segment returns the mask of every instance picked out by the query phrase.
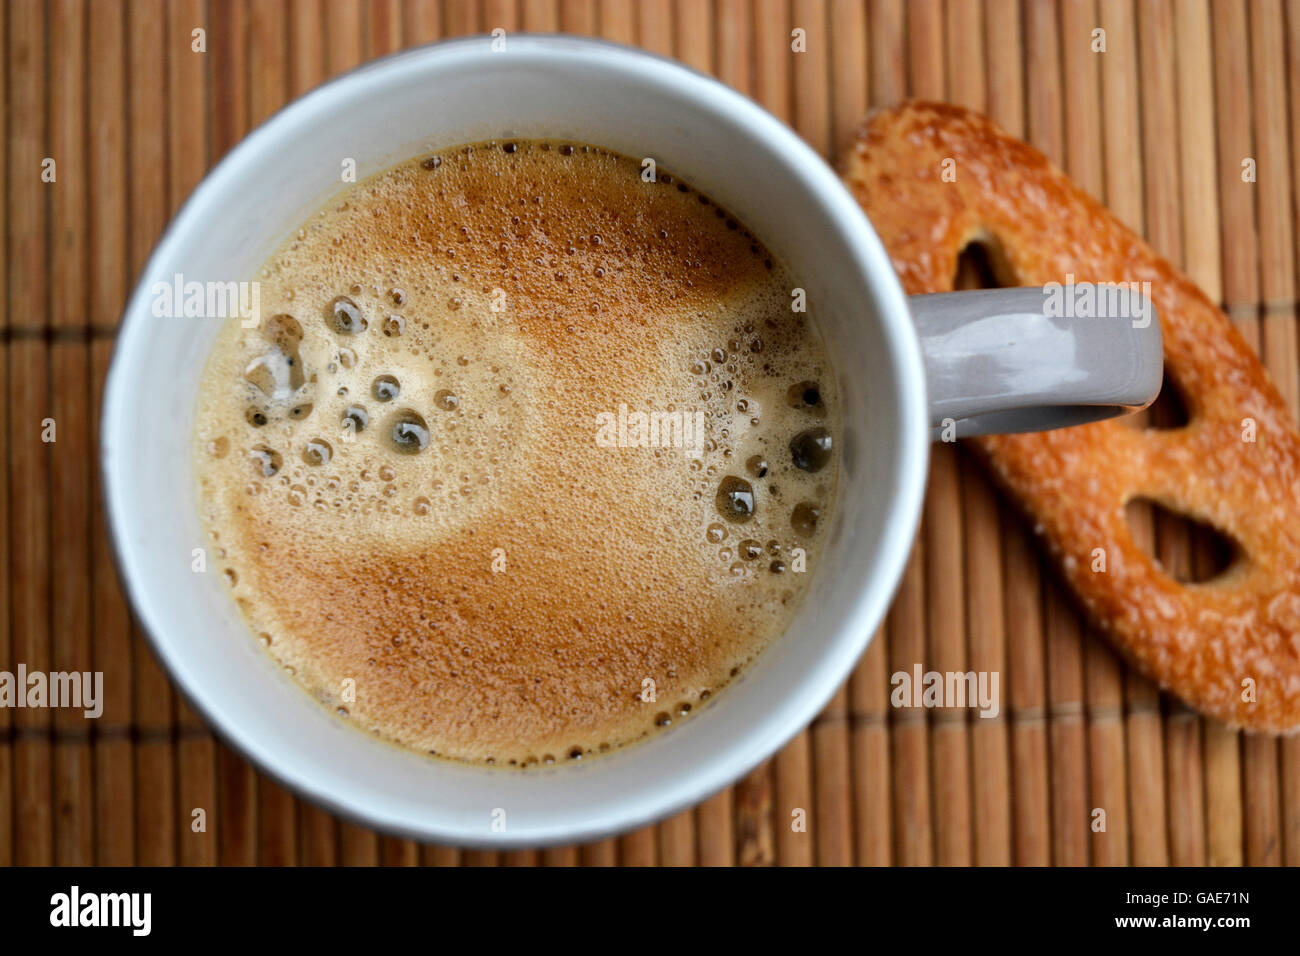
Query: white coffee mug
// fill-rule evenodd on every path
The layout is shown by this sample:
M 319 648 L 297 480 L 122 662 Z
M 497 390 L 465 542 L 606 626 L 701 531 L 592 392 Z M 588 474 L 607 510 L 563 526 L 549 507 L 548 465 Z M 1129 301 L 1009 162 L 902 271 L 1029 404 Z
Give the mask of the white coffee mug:
M 752 102 L 708 77 L 644 52 L 582 38 L 520 36 L 495 51 L 490 37 L 451 41 L 390 56 L 338 78 L 288 106 L 247 137 L 201 183 L 159 242 L 125 311 L 104 397 L 101 434 L 103 482 L 120 572 L 139 622 L 173 681 L 222 738 L 276 779 L 309 799 L 366 824 L 415 839 L 499 849 L 587 841 L 656 821 L 708 797 L 758 765 L 811 721 L 849 674 L 882 619 L 911 548 L 922 501 L 932 429 L 951 418 L 960 433 L 1083 422 L 1148 403 L 1158 390 L 1161 370 L 1158 321 L 1083 325 L 1044 317 L 1039 290 L 907 300 L 867 220 L 832 172 L 793 132 Z M 402 750 L 359 731 L 318 704 L 278 668 L 250 634 L 215 567 L 196 572 L 196 550 L 211 546 L 201 528 L 191 453 L 198 381 L 221 324 L 215 320 L 157 317 L 155 283 L 256 280 L 259 267 L 293 230 L 340 190 L 342 162 L 355 160 L 358 179 L 436 148 L 505 137 L 561 139 L 605 146 L 680 176 L 736 214 L 796 275 L 834 362 L 844 425 L 838 492 L 826 548 L 806 599 L 788 631 L 728 687 L 684 722 L 599 759 L 522 770 L 460 765 Z

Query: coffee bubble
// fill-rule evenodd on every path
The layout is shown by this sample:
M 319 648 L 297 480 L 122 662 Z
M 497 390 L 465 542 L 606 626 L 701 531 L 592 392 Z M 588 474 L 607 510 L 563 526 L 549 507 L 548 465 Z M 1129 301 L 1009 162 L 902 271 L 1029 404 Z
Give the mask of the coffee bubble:
M 388 402 L 393 400 L 400 394 L 400 383 L 394 375 L 384 374 L 375 378 L 371 387 L 371 395 L 380 402 Z
M 816 472 L 825 467 L 831 456 L 832 440 L 829 430 L 823 427 L 817 427 L 802 431 L 790 441 L 789 448 L 795 467 L 808 472 Z
M 427 448 L 430 440 L 430 433 L 425 419 L 413 410 L 404 409 L 393 416 L 389 434 L 391 445 L 395 450 L 404 454 L 415 454 Z
M 346 407 L 342 413 L 341 424 L 345 430 L 349 430 L 354 434 L 359 434 L 369 425 L 369 415 L 364 406 L 352 404 Z
M 367 323 L 358 305 L 348 296 L 339 296 L 332 300 L 327 310 L 327 321 L 331 329 L 340 335 L 355 335 L 365 331 Z
M 303 452 L 303 460 L 310 466 L 322 466 L 329 463 L 333 455 L 332 447 L 328 442 L 322 439 L 317 438 L 308 441 Z
M 734 523 L 743 523 L 752 519 L 755 509 L 755 501 L 752 487 L 748 481 L 734 476 L 726 476 L 719 484 L 716 496 L 716 509 L 727 520 Z
M 787 392 L 787 401 L 792 408 L 823 410 L 820 386 L 816 381 L 807 380 L 791 385 Z
M 799 534 L 806 537 L 811 536 L 816 530 L 821 513 L 820 508 L 810 502 L 800 502 L 793 510 L 791 514 L 791 527 Z
M 303 338 L 304 333 L 301 325 L 293 316 L 283 313 L 272 316 L 263 324 L 263 335 L 282 351 L 293 352 L 297 349 Z
M 255 472 L 263 477 L 272 477 L 280 471 L 282 464 L 282 457 L 280 453 L 266 445 L 260 444 L 253 447 L 250 453 L 250 459 L 253 465 Z

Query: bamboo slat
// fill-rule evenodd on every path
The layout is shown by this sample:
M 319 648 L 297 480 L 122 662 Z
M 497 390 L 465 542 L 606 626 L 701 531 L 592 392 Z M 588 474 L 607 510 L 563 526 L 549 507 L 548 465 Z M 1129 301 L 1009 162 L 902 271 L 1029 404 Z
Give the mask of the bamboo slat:
M 1281 4 L 1275 0 L 1251 4 L 1249 40 L 1256 158 L 1261 171 L 1256 184 L 1260 282 L 1258 310 L 1261 354 L 1289 407 L 1294 421 L 1300 419 L 1300 384 L 1295 317 L 1295 246 L 1293 238 L 1293 171 L 1287 130 L 1285 36 Z M 1247 739 L 1247 754 L 1258 754 L 1260 768 L 1246 785 L 1258 811 L 1248 829 L 1248 847 L 1254 850 L 1253 864 L 1281 865 L 1284 859 L 1283 826 L 1299 826 L 1295 809 L 1284 806 L 1280 774 L 1296 757 L 1296 748 L 1281 741 L 1264 738 Z
M 9 169 L 8 330 L 15 336 L 9 344 L 8 411 L 7 439 L 10 498 L 9 523 L 11 566 L 11 634 L 13 659 L 36 671 L 47 670 L 50 660 L 50 539 L 49 446 L 40 439 L 49 395 L 49 346 L 43 332 L 48 328 L 47 265 L 47 185 L 39 173 L 48 154 L 47 71 L 43 69 L 47 21 L 42 4 L 24 1 L 8 7 L 7 56 L 9 67 L 26 72 L 23 82 L 9 81 Z M 50 710 L 33 708 L 13 712 L 13 793 L 16 863 L 46 865 L 53 863 Z
M 98 468 L 89 473 L 94 520 L 91 533 L 92 667 L 103 674 L 104 711 L 93 727 L 94 862 L 101 865 L 126 865 L 135 862 L 135 837 L 133 747 L 130 739 L 132 698 L 130 624 L 125 601 L 118 587 L 111 548 L 104 525 Z M 126 41 L 124 17 L 105 4 L 88 4 L 89 69 L 96 81 L 88 84 L 89 144 L 94 161 L 87 168 L 89 207 L 88 221 L 90 298 L 89 315 L 91 330 L 110 330 L 115 327 L 131 281 L 122 253 L 128 242 L 126 117 Z M 98 397 L 102 392 L 111 346 L 109 338 L 96 335 L 91 343 L 92 434 L 98 434 Z
M 15 858 L 15 839 L 13 725 L 11 711 L 0 708 L 0 865 L 13 865 Z M 4 573 L 0 586 L 0 596 L 6 609 L 12 608 L 12 567 L 10 559 L 10 493 L 7 463 L 0 471 L 0 572 Z M 8 395 L 10 353 L 9 349 L 8 294 L 9 271 L 7 266 L 0 270 L 0 300 L 6 304 L 6 316 L 3 322 L 5 337 L 0 346 L 4 358 L 0 363 L 0 395 Z M 10 668 L 15 664 L 10 612 L 0 616 L 0 653 L 4 654 L 5 665 Z M 9 157 L 7 148 L 0 148 L 0 181 L 8 182 Z M 9 54 L 8 31 L 5 17 L 0 17 L 0 48 Z M 0 68 L 0 94 L 5 104 L 9 103 L 7 70 Z M 6 228 L 2 239 L 6 265 L 13 245 L 10 229 Z M 7 194 L 5 198 L 5 215 L 10 213 Z
M 1258 308 L 1260 296 L 1260 264 L 1256 204 L 1258 166 L 1251 113 L 1253 100 L 1250 75 L 1249 9 L 1217 0 L 1212 4 L 1219 153 L 1219 193 L 1223 234 L 1224 294 L 1227 310 L 1248 342 L 1258 352 L 1262 352 Z M 1239 734 L 1242 769 L 1244 863 L 1276 862 L 1278 852 L 1279 810 L 1277 803 L 1277 748 L 1274 741 Z M 1255 179 L 1248 174 L 1251 162 L 1255 164 Z
M 57 334 L 51 356 L 50 414 L 60 432 L 51 460 L 52 619 L 52 667 L 59 671 L 91 672 L 90 572 L 89 565 L 90 519 L 89 482 L 78 449 L 94 446 L 90 430 L 89 353 L 87 333 L 86 236 L 84 214 L 87 201 L 85 83 L 85 7 L 79 0 L 70 0 L 51 7 L 52 21 L 67 25 L 67 32 L 50 38 L 50 152 L 64 159 L 64 188 L 55 192 L 50 201 L 50 321 Z M 89 722 L 80 711 L 54 711 L 54 860 L 61 865 L 93 863 L 93 816 Z

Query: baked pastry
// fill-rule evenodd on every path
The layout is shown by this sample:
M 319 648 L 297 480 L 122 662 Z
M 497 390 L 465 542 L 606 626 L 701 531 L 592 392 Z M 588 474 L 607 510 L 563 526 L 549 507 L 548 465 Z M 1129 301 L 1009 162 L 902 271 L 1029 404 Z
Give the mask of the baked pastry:
M 1200 711 L 1233 726 L 1272 733 L 1300 730 L 1300 434 L 1265 369 L 1226 316 L 1189 280 L 1030 146 L 1007 135 L 981 115 L 949 105 L 914 103 L 871 115 L 841 160 L 842 177 L 878 231 L 908 294 L 952 291 L 961 253 L 972 241 L 984 245 L 1000 286 L 1035 286 L 1053 282 L 1147 282 L 1162 326 L 1166 371 L 1188 406 L 1189 421 L 1181 428 L 1140 430 L 1109 421 L 1053 431 L 972 439 L 999 482 L 1018 501 L 1092 620 L 1144 673 Z M 1134 539 L 1124 508 L 1131 499 L 1147 499 L 1216 528 L 1235 543 L 1231 566 L 1210 581 L 1186 585 L 1171 578 Z

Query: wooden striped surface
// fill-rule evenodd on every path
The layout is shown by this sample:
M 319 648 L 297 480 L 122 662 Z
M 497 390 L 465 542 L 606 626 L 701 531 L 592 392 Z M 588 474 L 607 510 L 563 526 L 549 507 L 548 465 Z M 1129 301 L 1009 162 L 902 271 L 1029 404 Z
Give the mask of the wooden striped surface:
M 1079 615 L 1010 508 L 961 447 L 936 445 L 923 522 L 910 565 L 880 635 L 823 714 L 781 753 L 726 792 L 658 826 L 592 845 L 500 854 L 420 845 L 360 829 L 295 798 L 220 744 L 171 688 L 130 617 L 115 578 L 95 471 L 99 397 L 123 301 L 168 218 L 213 163 L 275 109 L 336 73 L 401 47 L 498 28 L 597 35 L 674 56 L 752 96 L 830 158 L 870 107 L 917 96 L 971 105 L 1035 144 L 1220 301 L 1261 355 L 1295 413 L 1300 410 L 1300 357 L 1296 333 L 1297 201 L 1292 161 L 1300 142 L 1300 0 L 447 0 L 7 0 L 0 8 L 4 268 L 0 273 L 4 467 L 0 469 L 0 670 L 102 670 L 107 706 L 97 722 L 67 710 L 0 709 L 0 863 L 573 865 L 578 864 L 1300 864 L 1300 741 L 1245 736 L 1194 715 L 1125 667 Z M 963 712 L 891 709 L 889 674 L 923 669 L 1000 671 L 1003 711 L 991 721 Z M 1136 514 L 1138 532 L 1170 568 L 1193 568 L 1207 559 L 1193 536 L 1165 515 Z M 206 52 L 192 52 L 193 30 L 205 30 Z M 1255 160 L 1257 182 L 1242 181 L 1244 160 Z M 804 30 L 806 52 L 792 51 L 792 31 Z M 55 182 L 42 181 L 44 160 L 55 160 Z M 1105 52 L 1094 52 L 1095 29 L 1105 30 Z M 58 440 L 41 441 L 49 418 Z

